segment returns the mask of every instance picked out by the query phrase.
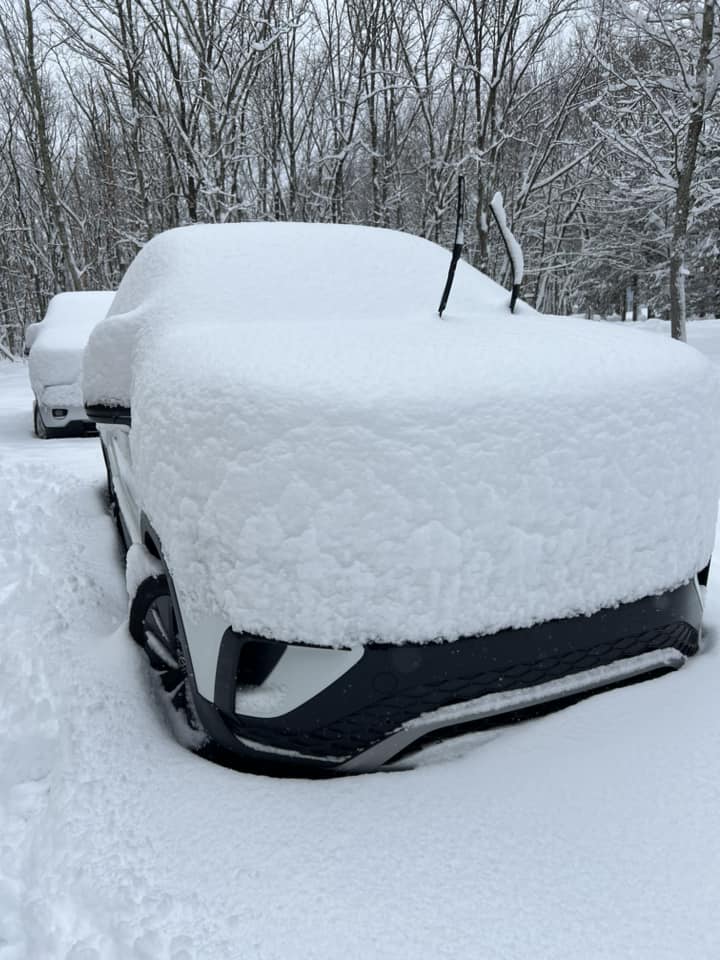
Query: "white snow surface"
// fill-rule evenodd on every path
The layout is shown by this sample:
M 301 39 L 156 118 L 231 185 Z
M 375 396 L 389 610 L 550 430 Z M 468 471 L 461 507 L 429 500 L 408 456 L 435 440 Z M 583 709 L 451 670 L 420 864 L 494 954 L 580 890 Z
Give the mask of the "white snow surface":
M 241 343 L 257 325 L 321 322 L 347 330 L 374 320 L 388 331 L 404 320 L 414 322 L 420 331 L 437 317 L 437 306 L 450 262 L 450 252 L 428 241 L 392 230 L 346 225 L 253 222 L 237 224 L 194 225 L 158 234 L 142 249 L 125 274 L 106 321 L 93 332 L 88 348 L 83 384 L 86 402 L 127 406 L 131 399 L 133 363 L 139 331 L 145 326 L 194 327 L 204 330 L 212 322 L 223 321 L 242 326 L 237 335 Z M 447 317 L 462 315 L 500 318 L 506 312 L 508 292 L 461 261 L 458 267 Z M 333 358 L 322 356 L 316 362 Z
M 717 333 L 720 328 L 720 318 L 708 318 L 706 319 L 688 320 L 686 327 L 687 337 L 687 342 L 711 359 L 716 365 L 720 366 L 720 338 Z M 656 318 L 643 321 L 628 322 L 632 325 L 627 328 L 661 335 L 665 338 L 670 338 L 670 321 Z
M 111 291 L 60 292 L 51 299 L 30 352 L 28 367 L 31 384 L 36 395 L 49 406 L 81 406 L 83 402 L 81 380 L 83 352 L 91 332 L 98 322 L 104 319 L 115 293 Z
M 176 745 L 157 707 L 144 658 L 127 634 L 124 578 L 114 527 L 103 506 L 104 471 L 97 440 L 60 440 L 46 445 L 33 439 L 25 364 L 0 363 L 0 860 L 0 955 L 3 960 L 336 960 L 479 960 L 716 960 L 720 929 L 716 898 L 720 862 L 720 646 L 720 568 L 712 569 L 705 623 L 705 651 L 675 675 L 604 694 L 548 718 L 436 747 L 415 770 L 307 783 L 239 774 L 198 759 Z
M 720 476 L 720 444 L 716 372 L 702 355 L 683 345 L 581 320 L 538 315 L 526 307 L 511 316 L 505 291 L 462 262 L 445 319 L 436 318 L 437 280 L 443 280 L 448 254 L 432 243 L 390 231 L 294 224 L 243 224 L 175 230 L 148 243 L 123 280 L 108 319 L 94 332 L 86 357 L 86 400 L 127 400 L 118 382 L 106 396 L 99 392 L 132 328 L 133 359 L 131 452 L 139 499 L 158 534 L 183 607 L 190 617 L 219 612 L 238 630 L 324 645 L 447 639 L 584 613 L 678 586 L 706 564 L 712 544 Z

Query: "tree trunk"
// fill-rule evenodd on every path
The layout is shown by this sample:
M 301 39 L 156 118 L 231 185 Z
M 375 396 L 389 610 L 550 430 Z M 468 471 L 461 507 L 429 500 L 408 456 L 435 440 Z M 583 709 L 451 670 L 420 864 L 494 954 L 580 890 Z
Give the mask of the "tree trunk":
M 704 123 L 708 72 L 714 23 L 715 0 L 705 0 L 704 7 L 701 38 L 697 64 L 695 93 L 681 166 L 678 172 L 678 181 L 671 247 L 670 270 L 671 336 L 686 342 L 685 289 L 685 255 L 689 217 L 693 200 L 691 191 L 696 162 L 698 144 Z
M 56 187 L 45 108 L 41 86 L 41 80 L 36 57 L 34 16 L 30 0 L 24 1 L 25 34 L 25 52 L 29 86 L 29 95 L 32 105 L 37 137 L 37 145 L 48 202 L 60 245 L 64 264 L 72 289 L 77 290 L 82 289 L 82 276 L 74 257 L 64 209 Z

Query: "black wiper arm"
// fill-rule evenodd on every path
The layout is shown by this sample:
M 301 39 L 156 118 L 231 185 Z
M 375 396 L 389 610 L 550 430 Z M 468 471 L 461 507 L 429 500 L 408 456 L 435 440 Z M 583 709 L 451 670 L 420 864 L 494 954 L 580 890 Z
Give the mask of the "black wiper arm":
M 453 282 L 457 264 L 460 258 L 464 243 L 464 206 L 465 196 L 463 175 L 458 175 L 457 204 L 457 214 L 455 238 L 450 266 L 445 286 L 443 292 L 438 312 L 441 318 L 446 307 Z

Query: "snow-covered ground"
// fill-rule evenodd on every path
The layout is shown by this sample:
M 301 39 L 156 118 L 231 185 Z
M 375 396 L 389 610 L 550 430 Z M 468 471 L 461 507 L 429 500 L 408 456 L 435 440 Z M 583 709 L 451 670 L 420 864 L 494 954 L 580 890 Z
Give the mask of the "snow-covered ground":
M 687 332 L 688 342 L 707 355 L 715 362 L 720 364 L 720 319 L 713 319 L 690 321 L 687 325 Z M 670 322 L 658 319 L 653 319 L 636 325 L 639 329 L 661 334 L 665 336 L 669 336 Z
M 719 566 L 710 581 L 704 652 L 675 675 L 603 695 L 544 719 L 444 745 L 413 770 L 318 782 L 269 779 L 229 771 L 196 758 L 176 744 L 161 715 L 144 659 L 126 634 L 123 570 L 112 524 L 104 511 L 102 462 L 97 439 L 38 442 L 31 434 L 31 396 L 24 364 L 0 364 L 0 960 L 342 960 L 472 958 L 588 958 L 717 958 L 720 941 L 720 913 L 716 904 L 720 873 L 720 599 Z M 719 323 L 690 330 L 690 340 L 720 361 Z

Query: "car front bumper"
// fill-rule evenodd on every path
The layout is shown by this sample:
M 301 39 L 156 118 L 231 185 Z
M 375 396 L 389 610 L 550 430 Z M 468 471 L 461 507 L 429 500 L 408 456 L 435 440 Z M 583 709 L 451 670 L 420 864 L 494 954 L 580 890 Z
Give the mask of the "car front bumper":
M 94 423 L 88 420 L 84 405 L 47 404 L 44 399 L 37 404 L 44 426 L 55 435 L 61 433 L 68 436 L 79 436 L 87 434 L 96 434 L 97 430 Z
M 296 658 L 301 647 L 226 630 L 221 643 L 213 702 L 196 695 L 199 717 L 212 739 L 235 757 L 240 764 L 294 772 L 358 773 L 376 769 L 432 740 L 515 721 L 573 702 L 595 692 L 675 669 L 698 650 L 702 615 L 701 591 L 696 579 L 673 590 L 585 616 L 549 621 L 524 629 L 503 630 L 495 634 L 463 637 L 453 642 L 395 645 L 368 643 L 339 675 L 298 705 L 288 692 L 288 683 L 276 683 L 283 659 L 290 650 Z M 247 654 L 252 649 L 255 660 L 247 671 Z M 314 656 L 322 656 L 318 648 L 304 648 Z

